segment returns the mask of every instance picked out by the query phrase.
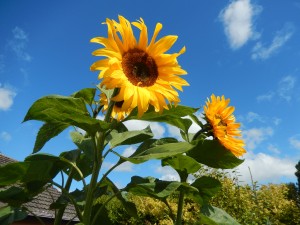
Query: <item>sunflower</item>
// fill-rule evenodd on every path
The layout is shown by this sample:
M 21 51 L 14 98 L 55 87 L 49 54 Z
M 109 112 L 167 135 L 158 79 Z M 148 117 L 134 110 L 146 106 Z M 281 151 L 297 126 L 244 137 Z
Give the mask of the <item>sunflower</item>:
M 138 116 L 141 117 L 148 109 L 149 105 L 153 106 L 156 112 L 161 112 L 169 107 L 166 102 L 176 105 L 180 101 L 177 90 L 182 91 L 182 86 L 188 86 L 189 84 L 179 76 L 187 73 L 181 68 L 177 61 L 177 57 L 185 52 L 185 46 L 177 53 L 166 53 L 173 45 L 177 41 L 177 36 L 171 35 L 155 40 L 162 28 L 162 24 L 157 23 L 152 37 L 148 45 L 148 34 L 147 27 L 142 18 L 139 21 L 130 23 L 125 17 L 119 16 L 119 22 L 107 18 L 105 23 L 108 29 L 108 37 L 96 37 L 90 40 L 95 43 L 105 46 L 94 51 L 92 55 L 104 57 L 92 64 L 91 70 L 100 70 L 98 78 L 102 79 L 101 86 L 105 86 L 106 89 L 110 89 L 119 88 L 119 93 L 111 99 L 116 102 L 123 102 L 121 110 L 126 111 L 130 110 L 136 107 L 138 108 Z M 133 32 L 132 25 L 139 31 L 139 40 L 136 39 Z
M 246 151 L 244 148 L 245 144 L 243 140 L 237 137 L 241 137 L 241 131 L 239 130 L 240 124 L 236 122 L 234 115 L 232 114 L 235 109 L 233 106 L 228 106 L 230 99 L 225 99 L 225 96 L 220 97 L 213 94 L 211 97 L 211 101 L 208 99 L 205 107 L 204 105 L 204 110 L 205 118 L 207 122 L 211 127 L 213 134 L 214 138 L 218 139 L 223 146 L 227 149 L 231 151 L 235 156 L 239 156 L 243 155 Z
M 131 109 L 129 109 L 126 111 L 125 111 L 122 109 L 123 101 L 119 101 L 121 102 L 115 102 L 111 113 L 111 117 L 119 120 L 123 120 L 131 111 Z M 107 97 L 106 94 L 102 93 L 100 95 L 100 105 L 104 105 L 103 106 L 102 112 L 104 113 L 108 108 L 109 102 Z

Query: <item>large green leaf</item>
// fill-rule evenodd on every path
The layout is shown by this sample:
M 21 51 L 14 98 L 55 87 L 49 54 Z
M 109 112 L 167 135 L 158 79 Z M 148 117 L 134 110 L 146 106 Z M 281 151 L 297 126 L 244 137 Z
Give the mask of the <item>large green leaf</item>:
M 23 178 L 26 174 L 29 167 L 29 165 L 28 163 L 20 162 L 13 162 L 0 167 L 0 186 L 4 186 L 13 184 L 23 179 Z
M 214 195 L 220 191 L 222 186 L 219 180 L 216 179 L 211 177 L 205 176 L 204 176 L 195 180 L 191 185 L 192 186 L 197 188 L 205 204 L 206 203 L 214 196 Z
M 27 217 L 27 213 L 18 208 L 13 207 L 9 206 L 4 207 L 0 208 L 0 224 L 3 225 L 8 225 L 13 223 L 13 222 L 22 220 Z
M 71 96 L 75 98 L 82 98 L 87 104 L 92 105 L 92 103 L 93 103 L 96 92 L 96 88 L 85 88 L 81 90 L 72 94 Z
M 197 108 L 193 108 L 186 106 L 179 105 L 175 107 L 173 104 L 172 106 L 170 106 L 169 110 L 165 110 L 161 113 L 155 112 L 154 107 L 151 106 L 147 112 L 145 112 L 141 118 L 138 118 L 137 113 L 137 109 L 134 109 L 132 112 L 125 120 L 129 120 L 136 119 L 149 121 L 156 122 L 163 122 L 177 127 L 187 133 L 189 128 L 192 124 L 192 120 L 185 118 L 181 118 L 190 115 L 194 113 L 198 110 Z
M 16 186 L 11 186 L 11 187 L 1 190 L 0 188 L 0 201 L 3 202 L 10 204 L 12 206 L 19 206 L 23 203 L 32 200 L 32 196 L 28 194 L 24 188 Z
M 201 167 L 201 163 L 200 165 L 197 161 L 190 157 L 185 155 L 177 155 L 175 156 L 163 159 L 162 162 L 162 166 L 164 166 L 168 165 L 175 169 L 178 173 L 185 172 L 183 173 L 191 174 L 197 172 Z
M 28 111 L 23 121 L 33 120 L 37 120 L 42 121 L 47 123 L 58 124 L 66 124 L 78 127 L 92 134 L 96 133 L 98 130 L 103 131 L 109 129 L 110 125 L 108 123 L 98 120 L 94 118 L 91 118 L 85 106 L 83 99 L 79 98 L 60 96 L 55 95 L 51 96 L 47 96 L 40 99 L 33 103 L 33 104 Z
M 229 169 L 231 169 L 241 164 L 244 160 L 242 160 L 238 158 L 222 145 L 220 143 L 218 140 L 198 140 L 194 142 L 193 141 L 194 147 L 193 149 L 188 152 L 187 151 L 187 155 L 193 158 L 200 163 L 201 163 L 214 168 Z
M 69 125 L 70 124 L 60 123 L 45 123 L 40 129 L 36 138 L 35 144 L 34 146 L 33 153 L 35 153 L 41 150 L 44 145 L 51 139 L 59 134 L 66 129 Z
M 175 192 L 181 185 L 181 183 L 176 181 L 163 181 L 152 177 L 148 177 L 144 178 L 137 176 L 133 176 L 130 183 L 124 188 L 124 190 L 139 196 L 145 196 L 159 199 L 163 199 L 169 196 Z
M 148 139 L 153 137 L 153 134 L 149 126 L 143 130 L 131 131 L 127 131 L 120 133 L 116 132 L 118 131 L 113 131 L 108 135 L 108 139 L 110 142 L 111 148 L 113 148 L 120 145 L 127 145 L 139 143 L 144 141 Z
M 208 205 L 204 205 L 201 209 L 201 213 L 205 216 L 207 217 L 214 222 L 219 225 L 240 225 L 237 221 L 224 211 L 223 210 L 213 206 Z
M 126 157 L 119 155 L 121 154 L 116 153 L 119 157 L 127 161 L 129 161 L 136 164 L 142 163 L 151 159 L 161 159 L 177 155 L 178 154 L 184 153 L 188 151 L 194 147 L 190 144 L 186 142 L 169 143 L 163 144 L 156 144 L 161 140 L 157 140 L 149 139 L 151 140 L 147 140 L 135 151 L 136 152 L 129 157 Z M 175 139 L 168 139 L 173 141 Z

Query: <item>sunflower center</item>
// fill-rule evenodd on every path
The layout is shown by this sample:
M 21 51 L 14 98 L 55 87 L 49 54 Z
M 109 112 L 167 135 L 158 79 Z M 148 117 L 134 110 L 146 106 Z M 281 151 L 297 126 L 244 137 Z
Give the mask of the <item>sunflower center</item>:
M 152 86 L 155 82 L 158 76 L 158 71 L 157 66 L 154 59 L 150 56 L 144 51 L 136 48 L 128 50 L 126 53 L 125 52 L 122 58 L 122 66 L 124 73 L 128 79 L 133 85 L 138 86 L 145 87 Z
M 122 108 L 122 106 L 124 102 L 125 101 L 117 101 L 119 102 L 115 102 L 115 106 L 118 108 Z
M 218 126 L 227 126 L 227 123 L 224 121 L 223 121 L 221 116 L 219 115 L 215 115 L 215 118 L 220 120 L 218 124 Z

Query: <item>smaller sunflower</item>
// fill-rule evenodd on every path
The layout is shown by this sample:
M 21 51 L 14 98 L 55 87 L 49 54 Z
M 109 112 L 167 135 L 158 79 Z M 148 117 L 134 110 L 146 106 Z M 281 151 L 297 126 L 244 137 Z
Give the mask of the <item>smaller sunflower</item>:
M 245 144 L 243 140 L 237 137 L 241 137 L 241 132 L 239 129 L 241 123 L 236 123 L 235 116 L 231 113 L 233 113 L 235 109 L 233 106 L 228 106 L 231 99 L 225 99 L 225 97 L 215 96 L 213 93 L 211 96 L 211 101 L 208 99 L 205 107 L 204 105 L 204 110 L 205 118 L 207 122 L 211 127 L 213 134 L 214 138 L 219 140 L 222 145 L 236 156 L 242 156 L 246 151 L 244 148 Z
M 132 109 L 123 109 L 123 105 L 124 101 L 118 101 L 120 102 L 115 102 L 115 103 L 112 110 L 111 117 L 118 120 L 119 121 L 123 120 L 124 118 L 130 114 L 131 110 Z M 102 112 L 105 113 L 107 111 L 109 102 L 107 96 L 103 93 L 101 93 L 100 96 L 100 105 L 104 105 L 103 106 Z

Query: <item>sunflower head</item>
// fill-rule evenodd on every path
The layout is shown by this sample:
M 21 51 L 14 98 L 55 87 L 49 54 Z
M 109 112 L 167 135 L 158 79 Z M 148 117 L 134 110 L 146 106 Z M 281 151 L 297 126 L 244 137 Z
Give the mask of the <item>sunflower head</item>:
M 156 38 L 162 28 L 162 24 L 157 23 L 152 37 L 148 42 L 148 34 L 147 27 L 142 19 L 136 22 L 131 23 L 123 17 L 119 16 L 118 21 L 106 19 L 106 23 L 108 30 L 108 37 L 97 37 L 90 40 L 103 46 L 92 53 L 96 56 L 101 56 L 101 59 L 92 64 L 91 70 L 100 70 L 98 78 L 102 80 L 100 84 L 108 89 L 120 88 L 119 93 L 112 100 L 116 102 L 123 102 L 122 106 L 122 110 L 127 111 L 136 107 L 138 108 L 138 116 L 141 117 L 148 109 L 149 105 L 153 105 L 157 112 L 161 112 L 168 107 L 167 103 L 176 104 L 180 101 L 177 90 L 182 90 L 182 86 L 188 86 L 189 84 L 179 76 L 186 74 L 186 71 L 182 69 L 177 60 L 178 56 L 185 52 L 185 46 L 177 53 L 166 53 L 173 45 L 177 41 L 177 36 L 171 35 L 162 37 L 158 41 Z M 139 36 L 138 40 L 134 37 L 133 26 L 139 31 Z
M 224 95 L 221 97 L 213 95 L 211 96 L 211 100 L 208 99 L 204 108 L 205 119 L 211 128 L 214 138 L 219 140 L 222 145 L 236 156 L 241 156 L 247 151 L 244 149 L 245 143 L 241 138 L 240 140 L 241 135 L 241 131 L 239 130 L 240 124 L 236 122 L 234 115 L 232 114 L 234 111 L 234 106 L 229 106 L 230 99 L 225 99 Z

